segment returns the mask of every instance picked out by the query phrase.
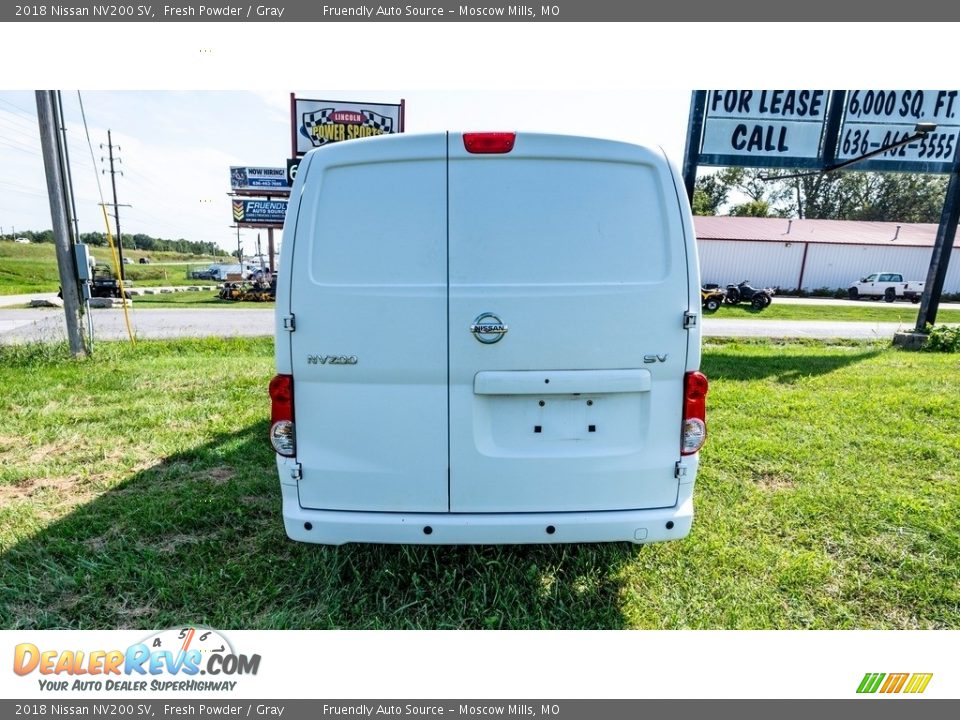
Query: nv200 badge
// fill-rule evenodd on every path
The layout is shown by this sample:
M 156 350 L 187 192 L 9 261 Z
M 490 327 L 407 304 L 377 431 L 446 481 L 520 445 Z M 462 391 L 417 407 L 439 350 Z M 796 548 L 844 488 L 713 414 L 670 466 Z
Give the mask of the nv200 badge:
M 307 355 L 307 363 L 317 365 L 355 365 L 359 362 L 357 356 L 331 355 Z

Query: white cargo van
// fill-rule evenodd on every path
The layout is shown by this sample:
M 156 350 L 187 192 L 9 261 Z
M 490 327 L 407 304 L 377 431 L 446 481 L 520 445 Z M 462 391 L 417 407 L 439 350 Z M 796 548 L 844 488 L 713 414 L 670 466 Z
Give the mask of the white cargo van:
M 700 374 L 699 275 L 691 213 L 680 181 L 660 149 L 586 138 L 517 133 L 452 133 L 399 135 L 345 142 L 312 151 L 301 162 L 288 207 L 277 291 L 276 377 L 271 381 L 271 441 L 277 453 L 286 532 L 294 540 L 321 543 L 525 543 L 623 541 L 642 543 L 682 538 L 690 531 L 697 453 L 705 438 L 706 379 Z

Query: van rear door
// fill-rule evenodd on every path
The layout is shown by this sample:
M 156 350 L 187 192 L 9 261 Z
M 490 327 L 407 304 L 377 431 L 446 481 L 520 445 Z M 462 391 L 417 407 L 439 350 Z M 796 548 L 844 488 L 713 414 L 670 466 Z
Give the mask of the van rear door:
M 662 154 L 637 146 L 580 138 L 519 134 L 512 150 L 502 154 L 468 152 L 462 134 L 449 134 L 450 509 L 454 512 L 582 511 L 670 507 L 676 503 L 683 386 L 688 339 L 683 323 L 690 299 L 683 221 L 674 180 Z
M 403 142 L 373 141 L 332 145 L 312 155 L 297 218 L 291 274 L 290 310 L 296 322 L 290 337 L 294 382 L 300 503 L 304 508 L 377 511 L 444 512 L 448 511 L 447 464 L 447 313 L 446 134 L 406 137 Z

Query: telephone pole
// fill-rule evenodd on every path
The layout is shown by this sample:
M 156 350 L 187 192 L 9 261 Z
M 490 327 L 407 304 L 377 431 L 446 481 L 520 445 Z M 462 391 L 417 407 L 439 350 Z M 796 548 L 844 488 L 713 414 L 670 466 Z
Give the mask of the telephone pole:
M 110 168 L 111 181 L 113 194 L 113 204 L 117 239 L 117 243 L 120 265 L 120 276 L 122 280 L 126 280 L 123 258 L 122 237 L 119 219 L 119 208 L 115 178 L 117 173 L 122 174 L 122 171 L 116 171 L 114 167 L 114 160 L 112 138 L 111 132 L 108 128 L 108 149 Z M 119 145 L 116 150 L 120 150 Z
M 57 121 L 59 103 L 56 91 L 39 91 L 35 91 L 43 159 L 45 168 L 60 280 L 64 306 L 67 335 L 71 353 L 75 357 L 85 356 L 87 352 L 81 327 L 81 299 L 77 276 L 76 261 L 70 237 L 71 233 L 65 188 L 66 173 L 62 163 L 63 157 L 59 143 Z

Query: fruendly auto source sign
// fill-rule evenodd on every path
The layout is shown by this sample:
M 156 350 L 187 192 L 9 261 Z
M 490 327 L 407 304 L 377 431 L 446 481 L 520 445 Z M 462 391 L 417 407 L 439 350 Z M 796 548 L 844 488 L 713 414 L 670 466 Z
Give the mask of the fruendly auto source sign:
M 247 226 L 282 228 L 284 222 L 287 205 L 287 200 L 236 200 L 232 201 L 233 219 L 237 225 Z

